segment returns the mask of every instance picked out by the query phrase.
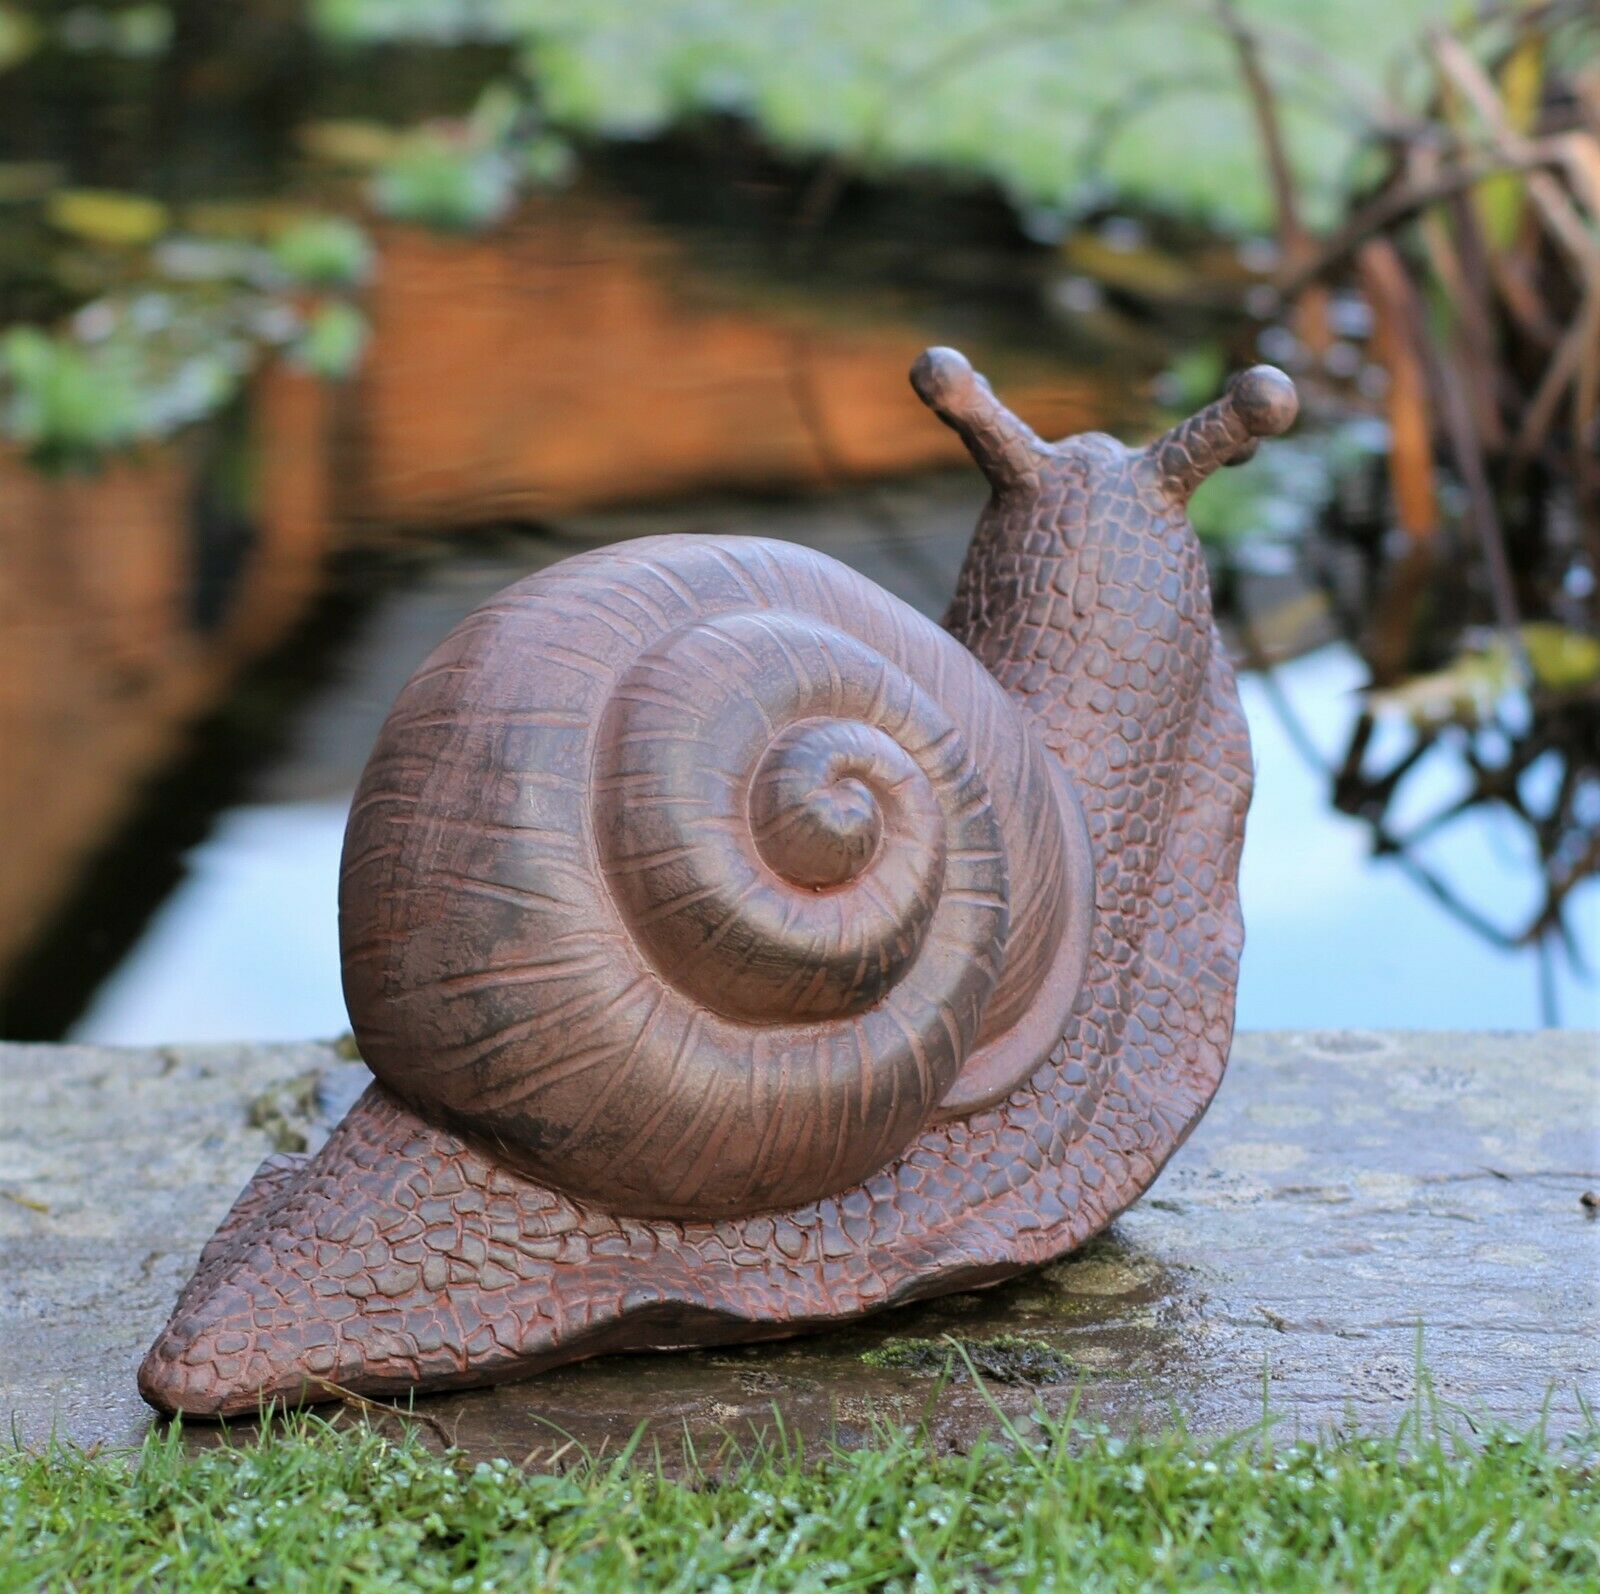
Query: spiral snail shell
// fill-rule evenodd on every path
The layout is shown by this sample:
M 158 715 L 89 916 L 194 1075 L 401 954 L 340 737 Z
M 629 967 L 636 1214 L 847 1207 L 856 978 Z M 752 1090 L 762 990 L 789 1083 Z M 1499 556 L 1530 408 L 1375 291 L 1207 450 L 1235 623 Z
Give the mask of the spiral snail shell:
M 673 537 L 641 541 L 567 560 L 506 590 L 460 625 L 406 687 L 381 735 L 353 804 L 340 892 L 346 995 L 363 1058 L 395 1095 L 556 1189 L 619 1213 L 703 1217 L 796 1205 L 856 1184 L 905 1149 L 973 1065 L 972 1106 L 1001 1096 L 1032 1074 L 1062 1031 L 1086 960 L 1093 887 L 1087 833 L 1077 801 L 1018 707 L 950 635 L 833 560 L 799 547 L 758 539 Z M 1023 1022 L 1044 1001 L 1044 1025 Z
M 1142 1192 L 1206 1107 L 1227 1058 L 1241 934 L 1234 881 L 1250 782 L 1248 743 L 1185 503 L 1198 481 L 1292 423 L 1293 386 L 1269 367 L 1241 374 L 1222 399 L 1140 451 L 1095 433 L 1047 445 L 1010 414 L 960 355 L 936 348 L 916 363 L 913 386 L 965 442 L 993 486 L 943 630 L 828 557 L 764 538 L 658 537 L 578 556 L 512 586 L 464 620 L 408 682 L 384 727 L 352 804 L 339 889 L 346 1003 L 374 1084 L 314 1158 L 271 1160 L 237 1201 L 140 1371 L 141 1390 L 158 1407 L 209 1416 L 349 1389 L 367 1394 L 495 1381 L 609 1349 L 724 1342 L 991 1281 L 1079 1245 Z

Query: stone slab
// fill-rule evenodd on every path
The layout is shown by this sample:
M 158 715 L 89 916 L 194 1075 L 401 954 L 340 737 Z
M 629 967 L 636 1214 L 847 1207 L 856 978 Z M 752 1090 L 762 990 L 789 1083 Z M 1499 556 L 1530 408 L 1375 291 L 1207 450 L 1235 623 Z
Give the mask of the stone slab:
M 689 1437 L 703 1458 L 782 1419 L 789 1435 L 859 1441 L 878 1423 L 925 1420 L 950 1444 L 993 1422 L 990 1399 L 1016 1421 L 1076 1399 L 1081 1416 L 1124 1430 L 1181 1419 L 1203 1433 L 1249 1426 L 1269 1407 L 1302 1434 L 1341 1424 L 1390 1429 L 1412 1399 L 1419 1347 L 1438 1397 L 1472 1416 L 1570 1429 L 1600 1403 L 1600 1219 L 1600 1107 L 1600 1035 L 1323 1033 L 1242 1035 L 1217 1104 L 1148 1196 L 1086 1253 L 992 1290 L 901 1309 L 845 1329 L 744 1349 L 606 1358 L 509 1387 L 417 1401 L 428 1439 L 535 1464 L 577 1444 L 615 1451 L 643 1421 L 670 1455 Z M 331 1045 L 153 1049 L 0 1045 L 0 1429 L 31 1445 L 55 1432 L 82 1445 L 134 1443 L 152 1420 L 134 1391 L 133 1372 L 205 1239 L 257 1162 L 272 1149 L 315 1145 L 367 1077 Z M 978 1390 L 952 1348 L 964 1349 L 985 1377 Z

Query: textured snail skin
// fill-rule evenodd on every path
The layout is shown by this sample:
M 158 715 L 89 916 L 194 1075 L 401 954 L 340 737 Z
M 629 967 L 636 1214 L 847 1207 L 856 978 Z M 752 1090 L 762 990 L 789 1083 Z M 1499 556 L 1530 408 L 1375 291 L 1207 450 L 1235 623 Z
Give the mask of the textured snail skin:
M 973 898 L 946 946 L 952 963 L 939 990 L 959 1032 L 943 1054 L 896 1075 L 922 1092 L 910 1107 L 844 1077 L 837 1157 L 766 1114 L 773 1141 L 721 1180 L 721 1148 L 753 1137 L 742 1112 L 671 1120 L 705 1173 L 678 1190 L 650 1132 L 630 1146 L 575 1140 L 553 1154 L 569 1182 L 599 1181 L 579 1196 L 540 1180 L 541 1114 L 496 1069 L 496 1035 L 424 1066 L 451 1006 L 431 986 L 474 992 L 506 982 L 470 977 L 484 948 L 451 944 L 481 921 L 451 896 L 432 946 L 414 880 L 384 898 L 350 870 L 386 870 L 384 829 L 358 810 L 406 809 L 451 763 L 452 718 L 427 731 L 427 681 L 490 665 L 517 587 L 429 661 L 395 712 L 412 723 L 375 751 L 347 843 L 343 896 L 348 995 L 375 1083 L 312 1158 L 273 1157 L 236 1201 L 140 1370 L 140 1391 L 158 1409 L 214 1417 L 351 1391 L 370 1396 L 498 1382 L 599 1353 L 776 1337 L 921 1297 L 988 1284 L 1078 1247 L 1146 1189 L 1204 1112 L 1226 1066 L 1242 932 L 1235 880 L 1251 783 L 1249 742 L 1185 503 L 1198 482 L 1293 422 L 1293 386 L 1266 366 L 1236 376 L 1226 396 L 1142 451 L 1093 434 L 1048 446 L 1006 411 L 958 353 L 931 349 L 911 376 L 922 399 L 960 433 L 993 486 L 946 623 L 988 677 L 936 651 L 925 702 L 906 703 L 922 765 L 937 765 L 951 706 L 967 750 L 930 784 L 947 839 L 968 860 L 952 888 Z M 778 727 L 778 759 L 749 790 L 762 863 L 823 899 L 876 869 L 888 843 L 934 810 L 884 796 L 905 772 L 880 745 L 816 748 L 810 730 Z M 866 585 L 816 556 L 729 541 L 710 553 L 735 583 L 818 583 L 830 629 L 849 640 Z M 906 974 L 831 971 L 804 989 L 792 1041 L 809 1025 L 860 1028 L 923 964 L 901 947 Z M 602 815 L 594 843 L 633 856 L 628 804 L 605 806 L 605 782 L 628 788 L 631 769 L 602 753 L 575 774 Z M 464 880 L 482 870 L 449 803 L 432 805 L 427 864 Z M 614 857 L 601 894 L 574 887 L 601 920 L 683 896 L 668 884 L 619 881 Z M 716 1024 L 745 1025 L 772 989 L 719 990 L 710 982 Z M 832 1186 L 916 1123 L 908 1139 L 855 1183 L 775 1208 L 787 1188 Z M 633 545 L 593 559 L 676 568 L 683 550 Z M 665 983 L 699 978 L 671 965 L 671 942 L 627 954 Z M 642 711 L 643 742 L 684 709 L 670 696 Z M 559 1053 L 536 1052 L 527 1078 L 561 1082 Z M 626 1185 L 630 1156 L 656 1164 L 606 1205 L 604 1178 Z M 916 900 L 938 873 L 923 852 L 905 887 Z M 491 767 L 477 786 L 488 813 L 504 813 Z M 798 789 L 809 840 L 783 839 Z M 626 1215 L 677 1194 L 685 1209 L 668 1216 Z M 1047 845 L 1028 826 L 1030 806 L 1060 827 Z M 996 780 L 992 739 L 1003 730 L 1010 761 Z M 487 886 L 514 899 L 547 876 Z M 830 782 L 818 798 L 804 778 L 809 758 Z M 886 597 L 877 625 L 911 629 Z M 672 791 L 704 797 L 692 768 Z M 719 604 L 687 589 L 684 613 Z M 507 1019 L 493 1003 L 464 1025 Z M 595 585 L 595 568 L 556 578 Z M 1040 799 L 1039 748 L 1053 800 Z M 678 634 L 665 610 L 656 637 Z M 1014 707 L 995 708 L 990 679 Z

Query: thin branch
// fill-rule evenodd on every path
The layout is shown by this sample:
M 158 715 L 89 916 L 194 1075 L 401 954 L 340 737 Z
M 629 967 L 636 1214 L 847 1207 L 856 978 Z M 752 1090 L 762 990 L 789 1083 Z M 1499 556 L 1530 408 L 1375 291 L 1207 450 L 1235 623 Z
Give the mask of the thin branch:
M 1342 91 L 1346 109 L 1357 111 L 1376 135 L 1393 138 L 1417 134 L 1427 126 L 1361 75 L 1336 54 L 1321 48 L 1314 40 L 1290 27 L 1277 24 L 1264 17 L 1252 15 L 1248 27 L 1258 45 L 1268 45 L 1273 52 L 1307 70 L 1309 83 Z
M 1286 274 L 1278 284 L 1281 295 L 1288 301 L 1344 263 L 1362 243 L 1440 201 L 1466 191 L 1495 176 L 1556 166 L 1565 158 L 1552 139 L 1531 144 L 1524 154 L 1514 157 L 1497 154 L 1476 154 L 1441 169 L 1437 176 L 1424 183 L 1401 182 L 1385 190 L 1336 231 L 1300 269 Z
M 1253 31 L 1245 24 L 1231 0 L 1216 0 L 1215 16 L 1232 43 L 1239 62 L 1240 73 L 1260 135 L 1285 264 L 1292 269 L 1298 267 L 1307 255 L 1310 242 L 1299 212 L 1295 182 L 1277 107 L 1276 95 L 1262 63 L 1258 41 Z
M 1489 579 L 1497 625 L 1520 668 L 1524 681 L 1531 679 L 1511 568 L 1480 444 L 1461 384 L 1455 381 L 1439 355 L 1430 347 L 1427 352 L 1433 389 L 1438 398 L 1440 416 L 1457 471 L 1468 494 L 1467 517 L 1479 541 Z
M 1441 70 L 1481 118 L 1497 152 L 1511 160 L 1526 157 L 1534 143 L 1509 125 L 1495 87 L 1460 41 L 1438 28 L 1430 33 L 1430 43 Z M 1541 215 L 1547 228 L 1567 252 L 1579 274 L 1588 283 L 1600 276 L 1600 252 L 1571 199 L 1548 172 L 1534 169 L 1527 182 L 1527 195 Z
M 311 1382 L 317 1391 L 338 1401 L 340 1405 L 360 1412 L 364 1417 L 393 1417 L 422 1424 L 432 1432 L 447 1449 L 454 1448 L 455 1442 L 453 1436 L 446 1432 L 440 1420 L 428 1413 L 418 1411 L 412 1406 L 401 1406 L 373 1400 L 329 1379 L 315 1378 Z

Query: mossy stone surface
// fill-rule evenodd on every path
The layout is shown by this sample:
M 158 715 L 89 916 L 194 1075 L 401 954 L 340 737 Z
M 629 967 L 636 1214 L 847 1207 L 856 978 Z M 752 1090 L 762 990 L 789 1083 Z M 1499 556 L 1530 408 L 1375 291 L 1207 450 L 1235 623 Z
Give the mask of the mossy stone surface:
M 823 1333 L 743 1348 L 605 1358 L 516 1385 L 418 1401 L 430 1439 L 536 1464 L 573 1438 L 594 1449 L 622 1446 L 642 1420 L 668 1449 L 688 1436 L 702 1453 L 781 1420 L 790 1435 L 862 1441 L 881 1423 L 929 1421 L 939 1439 L 957 1445 L 994 1421 L 991 1400 L 1015 1420 L 1077 1400 L 1080 1415 L 1123 1431 L 1164 1426 L 1176 1412 L 1200 1432 L 1232 1431 L 1259 1418 L 1264 1397 L 1302 1433 L 1337 1424 L 1392 1429 L 1413 1391 L 1419 1340 L 1438 1395 L 1465 1410 L 1527 1426 L 1548 1398 L 1553 1429 L 1578 1426 L 1580 1398 L 1600 1407 L 1600 1221 L 1583 1196 L 1600 1189 L 1600 1037 L 1560 1031 L 1521 1035 L 1327 1032 L 1242 1035 L 1217 1103 L 1147 1197 L 1079 1255 L 992 1289 L 919 1304 Z M 314 1146 L 367 1078 L 364 1068 L 334 1045 L 140 1050 L 0 1045 L 0 1421 L 31 1443 L 56 1430 L 85 1444 L 133 1442 L 152 1420 L 134 1390 L 133 1370 L 212 1228 L 255 1165 L 288 1136 Z

